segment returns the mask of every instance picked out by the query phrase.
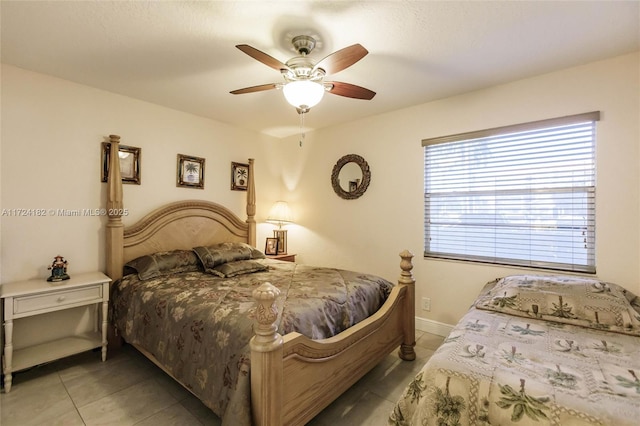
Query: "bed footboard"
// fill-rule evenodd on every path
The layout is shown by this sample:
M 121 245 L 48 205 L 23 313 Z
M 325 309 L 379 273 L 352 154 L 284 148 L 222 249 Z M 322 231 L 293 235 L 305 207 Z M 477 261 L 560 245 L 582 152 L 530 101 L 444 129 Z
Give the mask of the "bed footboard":
M 369 371 L 393 350 L 400 345 L 399 356 L 405 360 L 415 360 L 415 349 L 414 280 L 412 276 L 412 254 L 406 250 L 401 253 L 401 276 L 386 302 L 378 312 L 360 323 L 331 338 L 322 340 L 312 340 L 298 333 L 290 333 L 283 337 L 278 333 L 275 323 L 278 313 L 274 302 L 280 291 L 269 283 L 265 283 L 252 293 L 257 302 L 256 315 L 256 334 L 251 341 L 251 393 L 253 424 L 260 426 L 304 425 Z

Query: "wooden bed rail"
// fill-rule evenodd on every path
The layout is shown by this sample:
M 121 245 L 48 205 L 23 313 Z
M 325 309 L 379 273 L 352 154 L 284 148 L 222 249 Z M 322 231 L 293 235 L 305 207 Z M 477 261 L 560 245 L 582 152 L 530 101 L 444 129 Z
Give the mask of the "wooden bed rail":
M 255 336 L 250 340 L 251 354 L 251 392 L 253 424 L 259 426 L 303 425 L 309 421 L 384 358 L 396 347 L 400 346 L 399 355 L 401 359 L 411 361 L 415 359 L 415 319 L 414 315 L 415 283 L 411 271 L 413 254 L 406 250 L 401 253 L 401 273 L 398 283 L 381 309 L 370 317 L 332 338 L 321 340 L 313 340 L 293 331 L 283 338 L 277 331 L 276 321 L 278 313 L 275 302 L 280 292 L 276 287 L 269 283 L 264 283 L 252 293 L 256 301 L 255 320 Z M 306 377 L 304 385 L 294 381 L 294 377 Z M 363 352 L 380 353 L 379 357 L 363 356 Z M 309 386 L 313 380 L 316 385 Z

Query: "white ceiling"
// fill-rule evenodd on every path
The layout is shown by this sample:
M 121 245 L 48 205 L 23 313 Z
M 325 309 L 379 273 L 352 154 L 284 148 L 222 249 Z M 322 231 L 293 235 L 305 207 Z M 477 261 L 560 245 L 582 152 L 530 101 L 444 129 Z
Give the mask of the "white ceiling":
M 363 86 L 378 93 L 372 101 L 355 100 L 329 94 L 304 117 L 307 130 L 321 128 L 547 72 L 640 50 L 640 1 L 624 1 L 264 1 L 0 1 L 2 62 L 279 137 L 298 133 L 300 122 L 295 109 L 287 104 L 278 90 L 231 96 L 230 90 L 261 84 L 283 82 L 279 73 L 233 47 L 237 44 L 248 44 L 284 62 L 295 55 L 288 41 L 294 35 L 305 34 L 319 36 L 321 44 L 310 56 L 318 60 L 341 48 L 360 42 L 370 52 L 365 58 L 329 79 Z

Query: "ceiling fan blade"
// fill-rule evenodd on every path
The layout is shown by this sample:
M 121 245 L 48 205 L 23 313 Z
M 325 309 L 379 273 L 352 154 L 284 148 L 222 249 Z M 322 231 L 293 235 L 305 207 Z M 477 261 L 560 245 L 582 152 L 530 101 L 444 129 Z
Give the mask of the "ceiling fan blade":
M 328 74 L 334 74 L 345 69 L 354 64 L 368 54 L 368 52 L 364 47 L 359 44 L 354 44 L 330 54 L 315 65 L 313 70 L 321 68 Z
M 289 70 L 289 67 L 280 61 L 265 53 L 246 44 L 242 44 L 240 45 L 236 45 L 237 48 L 253 58 L 274 69 L 279 71 L 284 70 Z
M 371 100 L 377 93 L 365 88 L 353 84 L 345 83 L 332 81 L 334 82 L 325 82 L 325 84 L 330 84 L 333 86 L 327 92 L 337 95 L 356 99 Z
M 233 94 L 241 94 L 250 93 L 268 90 L 274 89 L 278 88 L 278 84 L 274 83 L 269 83 L 271 84 L 265 84 L 256 86 L 248 87 L 231 91 L 230 93 Z

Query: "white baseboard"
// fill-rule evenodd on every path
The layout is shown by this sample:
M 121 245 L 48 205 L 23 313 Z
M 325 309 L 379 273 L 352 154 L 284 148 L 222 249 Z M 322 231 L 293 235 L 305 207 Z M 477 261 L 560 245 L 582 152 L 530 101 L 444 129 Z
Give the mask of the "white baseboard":
M 415 321 L 417 330 L 433 334 L 444 337 L 448 336 L 448 335 L 455 326 L 423 318 L 417 317 L 416 316 Z

